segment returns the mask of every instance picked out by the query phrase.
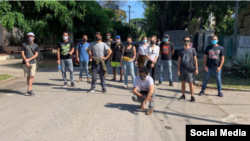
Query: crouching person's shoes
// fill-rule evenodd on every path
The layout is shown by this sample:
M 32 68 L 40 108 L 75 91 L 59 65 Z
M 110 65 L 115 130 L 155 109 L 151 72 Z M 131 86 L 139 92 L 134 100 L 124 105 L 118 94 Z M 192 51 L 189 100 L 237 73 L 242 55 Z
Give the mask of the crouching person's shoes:
M 146 110 L 146 115 L 150 115 L 153 114 L 153 108 L 150 108 L 147 112 Z

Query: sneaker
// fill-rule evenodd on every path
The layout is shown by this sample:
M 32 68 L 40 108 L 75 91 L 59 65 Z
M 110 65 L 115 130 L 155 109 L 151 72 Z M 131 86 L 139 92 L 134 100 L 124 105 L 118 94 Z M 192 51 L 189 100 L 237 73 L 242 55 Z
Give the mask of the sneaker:
M 179 100 L 183 100 L 181 99 L 185 100 L 185 95 L 183 95 L 179 98 L 177 99 Z
M 74 82 L 71 82 L 71 87 L 75 87 L 75 86 Z
M 126 85 L 124 85 L 124 88 L 128 88 L 128 86 Z
M 201 96 L 204 95 L 204 91 L 202 91 L 197 95 Z
M 195 102 L 195 100 L 194 96 L 191 96 L 191 102 Z
M 35 96 L 35 95 L 32 90 L 26 93 L 31 96 Z
M 219 97 L 223 97 L 223 93 L 222 92 L 218 92 L 218 95 Z
M 162 83 L 162 81 L 159 81 L 158 85 L 161 85 Z
M 92 93 L 96 91 L 94 89 L 90 89 L 87 93 Z
M 175 86 L 173 84 L 173 82 L 169 82 L 170 87 L 171 86 Z
M 102 92 L 105 93 L 107 92 L 105 88 Z
M 147 112 L 146 110 L 146 115 L 151 115 L 153 112 L 153 108 L 150 108 Z
M 82 80 L 82 78 L 80 77 L 77 82 L 81 82 Z
M 62 86 L 63 87 L 67 87 L 68 85 L 66 81 Z

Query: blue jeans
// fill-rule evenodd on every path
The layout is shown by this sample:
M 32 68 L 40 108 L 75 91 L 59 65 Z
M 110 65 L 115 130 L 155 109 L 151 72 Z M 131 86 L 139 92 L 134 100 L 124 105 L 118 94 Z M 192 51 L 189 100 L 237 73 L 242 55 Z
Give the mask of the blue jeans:
M 132 83 L 134 83 L 135 77 L 134 69 L 134 65 L 133 62 L 129 62 L 123 61 L 122 65 L 123 65 L 124 80 L 126 86 L 127 84 L 128 86 L 128 71 L 127 73 L 128 69 L 132 77 Z
M 81 79 L 82 76 L 83 70 L 84 68 L 87 76 L 88 79 L 90 77 L 88 69 L 88 63 L 90 62 L 86 61 L 80 61 L 80 72 L 79 76 Z
M 74 78 L 73 67 L 73 63 L 72 59 L 61 59 L 61 61 L 60 59 L 61 63 L 62 77 L 63 77 L 65 84 L 67 82 L 66 73 L 66 68 L 68 68 L 70 72 L 70 76 L 71 82 L 74 82 Z
M 162 82 L 163 80 L 163 72 L 166 72 L 165 68 L 166 70 L 166 67 L 169 75 L 169 81 L 172 82 L 172 60 L 160 60 L 160 77 L 159 81 Z
M 202 86 L 202 91 L 204 91 L 207 85 L 209 79 L 212 74 L 214 74 L 214 75 L 216 79 L 218 92 L 221 92 L 221 84 L 222 86 L 221 77 L 221 69 L 218 73 L 216 72 L 217 68 L 209 68 L 208 66 L 208 72 L 205 73 L 205 75 Z

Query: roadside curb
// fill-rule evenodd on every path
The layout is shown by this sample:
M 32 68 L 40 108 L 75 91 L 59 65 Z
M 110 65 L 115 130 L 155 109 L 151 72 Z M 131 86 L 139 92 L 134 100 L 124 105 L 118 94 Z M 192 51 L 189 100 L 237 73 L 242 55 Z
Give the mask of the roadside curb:
M 239 91 L 250 92 L 250 89 L 243 89 L 229 88 L 223 87 L 220 89 L 230 91 Z M 195 79 L 193 83 L 196 87 L 197 86 L 202 87 L 202 84 L 197 84 L 195 81 Z M 210 86 L 206 86 L 206 88 L 215 89 L 217 89 L 217 87 Z M 177 66 L 177 63 L 173 61 L 172 61 L 175 66 Z

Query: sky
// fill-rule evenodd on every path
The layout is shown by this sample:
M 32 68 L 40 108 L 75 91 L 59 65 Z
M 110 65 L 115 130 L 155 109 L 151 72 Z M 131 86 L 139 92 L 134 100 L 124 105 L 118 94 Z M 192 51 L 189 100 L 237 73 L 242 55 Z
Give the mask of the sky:
M 138 1 L 129 1 L 122 7 L 120 8 L 124 10 L 125 10 L 127 15 L 127 19 L 126 22 L 129 22 L 129 6 L 128 8 L 129 4 L 131 8 L 130 9 L 130 13 L 131 11 L 130 15 L 130 19 L 137 18 L 143 18 L 144 8 L 143 10 L 142 3 Z

